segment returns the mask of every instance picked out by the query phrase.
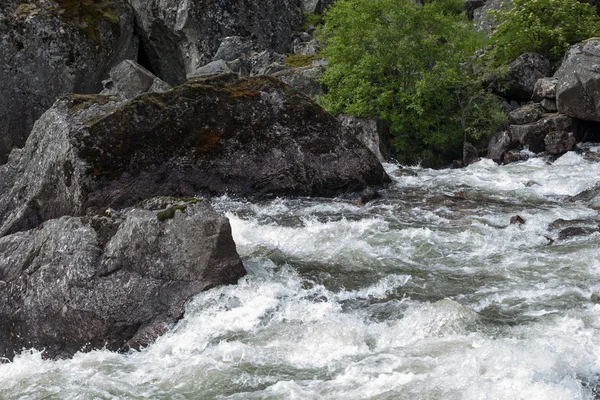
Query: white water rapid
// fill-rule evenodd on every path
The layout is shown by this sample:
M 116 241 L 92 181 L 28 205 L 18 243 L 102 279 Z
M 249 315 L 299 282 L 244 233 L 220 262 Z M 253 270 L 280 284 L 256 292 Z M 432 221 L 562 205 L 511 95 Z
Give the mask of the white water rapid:
M 562 239 L 548 226 L 557 219 L 595 221 L 599 212 L 568 198 L 596 185 L 600 179 L 600 163 L 593 163 L 574 153 L 568 153 L 550 165 L 539 159 L 501 167 L 486 159 L 465 169 L 440 171 L 385 165 L 394 182 L 380 198 L 360 207 L 342 199 L 278 199 L 257 203 L 227 198 L 214 199 L 213 205 L 231 219 L 234 238 L 249 274 L 235 286 L 217 288 L 198 295 L 188 307 L 185 318 L 147 350 L 126 354 L 95 351 L 59 361 L 43 361 L 38 352 L 23 353 L 11 363 L 0 365 L 0 399 L 441 399 L 544 399 L 593 399 L 600 370 L 600 233 Z M 511 217 L 518 214 L 527 222 L 509 225 Z

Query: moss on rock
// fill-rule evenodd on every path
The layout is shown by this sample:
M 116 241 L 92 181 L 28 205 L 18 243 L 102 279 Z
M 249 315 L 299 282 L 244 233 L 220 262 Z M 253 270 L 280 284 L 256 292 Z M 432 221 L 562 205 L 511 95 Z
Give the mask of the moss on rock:
M 168 219 L 173 219 L 177 210 L 178 210 L 183 213 L 185 213 L 187 209 L 187 206 L 183 205 L 174 205 L 164 210 L 157 213 L 157 217 L 158 221 L 162 222 Z

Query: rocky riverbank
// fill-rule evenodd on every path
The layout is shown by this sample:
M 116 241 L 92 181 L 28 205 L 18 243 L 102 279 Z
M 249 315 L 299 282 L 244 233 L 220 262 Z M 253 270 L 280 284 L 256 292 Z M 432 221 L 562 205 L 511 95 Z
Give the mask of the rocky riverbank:
M 322 9 L 323 4 L 239 2 L 228 9 L 215 5 L 208 9 L 197 2 L 184 6 L 154 2 L 83 2 L 75 8 L 69 1 L 3 2 L 0 15 L 4 63 L 2 91 L 6 115 L 0 133 L 0 356 L 11 360 L 21 349 L 37 348 L 50 358 L 71 356 L 78 351 L 104 347 L 113 350 L 137 349 L 148 345 L 183 316 L 185 304 L 200 292 L 216 286 L 235 283 L 246 273 L 236 250 L 227 218 L 217 214 L 205 198 L 223 194 L 259 198 L 278 196 L 336 196 L 386 184 L 389 179 L 376 156 L 356 137 L 355 128 L 341 123 L 306 96 L 295 91 L 281 80 L 264 74 L 288 68 L 276 63 L 294 46 L 302 21 L 302 6 Z M 223 66 L 228 74 L 211 77 L 212 73 L 199 73 L 210 64 Z

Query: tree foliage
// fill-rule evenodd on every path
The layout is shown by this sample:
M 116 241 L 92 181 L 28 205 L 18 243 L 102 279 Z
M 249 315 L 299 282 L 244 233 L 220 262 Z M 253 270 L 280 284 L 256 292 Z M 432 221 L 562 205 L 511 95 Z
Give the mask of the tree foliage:
M 525 52 L 536 52 L 555 62 L 561 59 L 569 45 L 600 34 L 600 20 L 594 7 L 574 0 L 511 0 L 513 6 L 507 10 L 495 10 L 491 16 L 500 24 L 491 37 L 495 47 L 491 53 L 497 64 L 507 63 Z
M 323 47 L 322 53 L 328 62 L 322 81 L 329 91 L 319 101 L 327 110 L 335 114 L 344 113 L 381 120 L 389 124 L 401 162 L 412 163 L 423 159 L 438 160 L 437 165 L 462 155 L 462 145 L 465 135 L 472 138 L 487 133 L 498 122 L 497 103 L 480 85 L 468 63 L 473 61 L 473 53 L 484 45 L 483 37 L 471 30 L 471 26 L 464 15 L 458 14 L 455 0 L 429 1 L 422 6 L 416 5 L 410 0 L 338 0 L 325 14 L 325 25 L 319 34 Z

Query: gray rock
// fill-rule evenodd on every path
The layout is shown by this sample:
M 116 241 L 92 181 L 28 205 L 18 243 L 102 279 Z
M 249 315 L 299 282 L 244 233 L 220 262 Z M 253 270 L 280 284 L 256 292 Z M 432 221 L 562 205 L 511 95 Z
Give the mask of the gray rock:
M 531 151 L 537 153 L 545 151 L 545 138 L 548 133 L 556 131 L 561 131 L 570 132 L 577 136 L 580 127 L 577 121 L 565 115 L 552 115 L 543 118 L 535 123 L 522 125 L 510 125 L 509 129 L 511 136 L 513 142 L 518 142 L 521 146 L 525 146 Z
M 545 111 L 549 113 L 554 113 L 558 111 L 558 107 L 557 104 L 556 99 L 551 99 L 545 98 L 541 100 L 540 104 Z
M 250 76 L 255 76 L 273 74 L 279 71 L 288 69 L 284 64 L 284 56 L 278 53 L 267 51 L 266 50 L 259 53 L 254 54 L 250 59 L 251 65 L 251 69 Z
M 314 14 L 313 13 L 321 14 L 328 7 L 333 4 L 334 0 L 302 0 L 300 1 L 303 12 Z
M 223 60 L 216 60 L 198 68 L 192 73 L 187 76 L 187 79 L 217 75 L 232 73 L 232 71 L 227 62 Z
M 529 160 L 529 156 L 519 150 L 510 150 L 506 152 L 504 152 L 502 160 L 503 164 L 508 164 L 516 162 L 525 161 Z
M 130 206 L 149 197 L 166 195 L 181 196 L 224 194 L 244 196 L 301 195 L 326 196 L 362 190 L 368 186 L 379 185 L 390 180 L 375 156 L 355 138 L 350 136 L 335 119 L 307 97 L 272 77 L 240 78 L 232 74 L 215 78 L 191 81 L 164 93 L 145 93 L 132 100 L 119 102 L 104 96 L 71 96 L 61 99 L 37 121 L 26 146 L 14 161 L 0 168 L 0 236 L 37 227 L 41 222 L 65 215 L 82 215 L 109 207 L 117 209 Z
M 464 143 L 463 148 L 463 156 L 462 163 L 465 167 L 481 160 L 477 148 L 470 143 L 466 142 L 468 143 Z
M 513 143 L 510 131 L 506 130 L 499 132 L 492 137 L 488 145 L 488 150 L 487 157 L 498 163 L 501 163 L 504 153 L 510 148 Z
M 81 217 L 65 217 L 48 221 L 37 229 L 0 237 L 0 357 L 11 358 L 23 348 L 35 348 L 43 351 L 44 358 L 68 357 L 81 350 L 104 348 L 111 350 L 138 349 L 151 343 L 171 325 L 183 316 L 185 303 L 193 296 L 216 285 L 235 283 L 246 273 L 235 248 L 228 220 L 215 212 L 207 202 L 192 199 L 186 202 L 161 198 L 122 213 L 109 210 L 100 215 Z
M 15 147 L 22 147 L 36 120 L 49 108 L 59 96 L 68 93 L 96 93 L 102 89 L 101 80 L 107 76 L 110 69 L 124 59 L 136 58 L 137 52 L 137 40 L 133 35 L 133 14 L 129 6 L 122 0 L 113 1 L 110 8 L 100 12 L 96 3 L 75 9 L 62 7 L 56 2 L 27 2 L 16 0 L 1 0 L 0 5 L 0 94 L 0 110 L 2 110 L 0 126 L 0 164 L 4 163 L 10 150 Z M 89 18 L 94 22 L 83 25 L 84 20 Z
M 337 118 L 340 123 L 360 140 L 363 144 L 367 146 L 380 162 L 384 162 L 384 158 L 380 150 L 380 139 L 377 124 L 375 121 L 371 120 L 357 118 L 349 115 L 339 115 Z
M 490 34 L 496 29 L 498 23 L 494 21 L 492 17 L 489 13 L 490 10 L 497 10 L 506 7 L 510 6 L 510 0 L 487 0 L 484 5 L 478 8 L 473 9 L 472 14 L 475 27 L 475 31 L 484 32 Z
M 252 39 L 256 51 L 268 50 L 284 54 L 289 52 L 294 30 L 302 24 L 303 16 L 299 0 L 233 0 L 225 2 L 219 2 L 204 0 L 131 0 L 131 4 L 134 8 L 144 51 L 149 57 L 151 68 L 160 78 L 173 85 L 185 82 L 186 76 L 193 73 L 199 67 L 212 61 L 225 37 L 238 36 Z
M 558 81 L 557 77 L 547 77 L 538 79 L 534 87 L 532 98 L 533 102 L 540 102 L 544 99 L 556 99 L 556 89 Z
M 577 141 L 573 132 L 555 131 L 547 134 L 544 139 L 545 145 L 545 150 L 550 153 L 556 155 L 565 153 L 572 150 L 576 144 Z
M 535 53 L 527 53 L 520 56 L 509 64 L 509 70 L 508 75 L 505 81 L 506 87 L 504 94 L 509 97 L 513 97 L 522 100 L 529 101 L 532 97 L 535 86 L 539 79 L 546 77 L 551 73 L 550 63 L 547 59 L 540 55 Z
M 273 73 L 272 75 L 291 86 L 295 90 L 300 92 L 308 96 L 313 99 L 324 94 L 323 86 L 317 81 L 322 77 L 323 67 L 318 67 L 306 66 L 308 67 L 303 67 L 287 69 Z
M 497 162 L 502 162 L 506 153 L 512 150 L 522 149 L 526 147 L 531 151 L 537 153 L 545 151 L 546 147 L 545 138 L 551 132 L 562 131 L 572 133 L 575 140 L 579 135 L 581 126 L 577 120 L 564 115 L 555 114 L 546 116 L 536 122 L 523 125 L 509 125 L 508 130 L 500 132 L 493 136 L 488 145 L 488 153 L 487 157 Z
M 248 39 L 238 36 L 231 36 L 223 39 L 214 57 L 213 56 L 213 61 L 220 60 L 229 61 L 233 61 L 242 57 L 249 57 L 252 50 L 252 43 Z
M 298 41 L 293 43 L 292 47 L 295 54 L 314 55 L 318 54 L 320 47 L 320 43 L 316 39 L 312 39 L 304 42 L 302 41 Z
M 484 6 L 486 2 L 485 0 L 465 0 L 464 3 L 464 8 L 466 12 L 469 19 L 473 19 L 475 10 L 479 8 Z
M 543 108 L 540 104 L 536 103 L 529 103 L 513 111 L 509 112 L 508 117 L 510 123 L 520 125 L 535 122 L 539 120 L 542 116 L 544 112 Z
M 161 80 L 134 61 L 130 60 L 125 60 L 111 70 L 110 74 L 111 82 L 111 88 L 102 92 L 101 94 L 108 95 L 117 95 L 127 99 L 133 98 L 144 92 L 164 92 L 171 89 L 171 86 Z
M 564 57 L 560 67 L 554 76 L 558 81 L 556 92 L 557 103 L 559 112 L 579 119 L 593 121 L 600 121 L 600 39 L 594 38 L 571 46 Z

